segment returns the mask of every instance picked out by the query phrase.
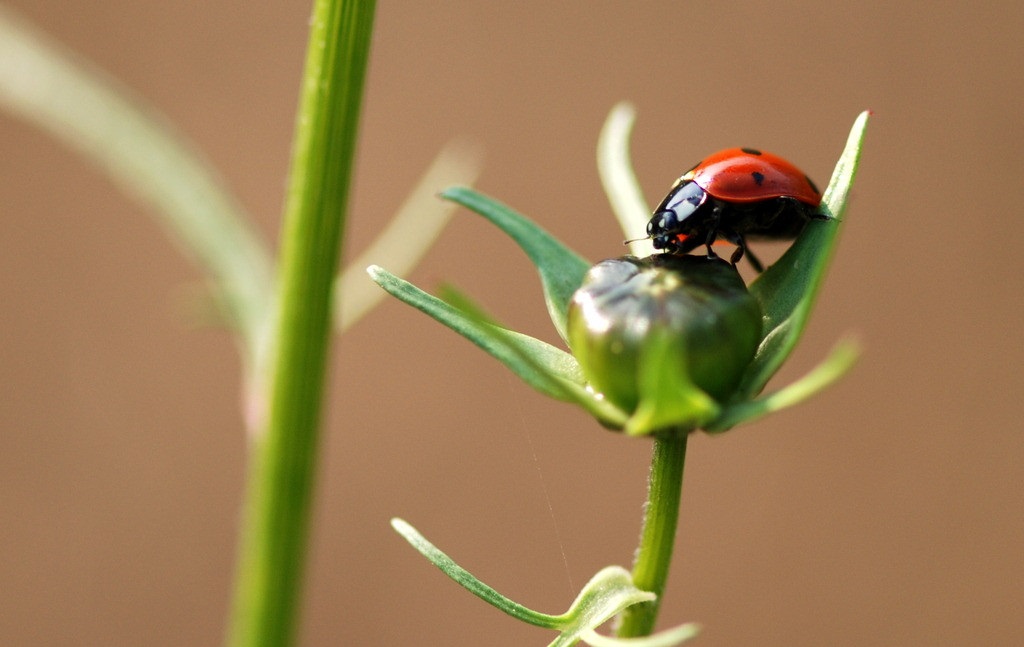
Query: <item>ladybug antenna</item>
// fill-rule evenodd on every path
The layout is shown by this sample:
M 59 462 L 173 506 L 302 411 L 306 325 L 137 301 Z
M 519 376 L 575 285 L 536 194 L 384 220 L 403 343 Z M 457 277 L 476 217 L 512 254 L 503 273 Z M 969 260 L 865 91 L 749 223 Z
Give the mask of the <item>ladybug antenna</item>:
M 639 238 L 631 239 L 623 241 L 622 245 L 627 245 L 631 243 L 649 239 L 652 237 L 650 236 L 645 236 Z

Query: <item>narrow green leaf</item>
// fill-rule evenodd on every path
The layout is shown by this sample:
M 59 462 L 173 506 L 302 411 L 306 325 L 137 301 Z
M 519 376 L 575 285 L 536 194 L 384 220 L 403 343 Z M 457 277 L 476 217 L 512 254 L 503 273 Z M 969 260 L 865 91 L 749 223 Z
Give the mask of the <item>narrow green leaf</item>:
M 651 216 L 651 211 L 634 173 L 630 157 L 629 141 L 636 115 L 635 108 L 627 102 L 621 102 L 614 106 L 604 124 L 598 141 L 597 156 L 599 174 L 613 211 L 617 218 L 629 245 L 630 253 L 639 258 L 650 256 L 655 251 L 651 240 L 646 237 L 646 225 Z
M 462 587 L 494 607 L 511 616 L 531 625 L 552 629 L 559 629 L 564 621 L 564 617 L 545 614 L 530 609 L 506 597 L 481 581 L 422 536 L 416 529 L 402 519 L 392 518 L 391 525 L 398 533 L 423 556 L 446 575 Z
M 760 392 L 789 355 L 802 335 L 837 242 L 838 233 L 845 213 L 850 188 L 855 178 L 870 112 L 863 112 L 856 120 L 823 199 L 823 210 L 830 219 L 812 221 L 780 260 L 765 271 L 751 286 L 751 291 L 760 303 L 765 316 L 763 340 L 756 356 L 746 374 L 739 393 L 749 398 Z
M 809 373 L 795 382 L 769 395 L 728 406 L 714 422 L 703 428 L 708 433 L 724 432 L 738 424 L 750 422 L 770 413 L 796 405 L 828 387 L 848 372 L 859 356 L 859 345 L 851 340 L 844 340 L 839 343 L 825 360 Z
M 437 199 L 437 188 L 458 184 L 473 184 L 481 168 L 481 155 L 476 147 L 461 140 L 449 144 L 440 152 L 387 226 L 359 256 L 349 262 L 336 283 L 335 324 L 339 332 L 346 330 L 380 302 L 386 294 L 367 281 L 364 272 L 366 267 L 372 263 L 389 266 L 397 275 L 408 274 L 436 240 L 457 209 L 457 204 Z
M 427 293 L 377 266 L 372 266 L 367 270 L 373 280 L 386 291 L 405 303 L 414 307 L 463 336 L 502 363 L 525 382 L 540 393 L 559 400 L 578 404 L 605 424 L 618 428 L 625 424 L 626 414 L 586 389 L 579 365 L 573 356 L 543 341 L 490 323 L 490 319 L 463 297 L 459 297 L 461 308 Z
M 403 302 L 421 311 L 466 338 L 506 366 L 533 388 L 550 397 L 565 401 L 572 401 L 572 396 L 567 393 L 562 381 L 583 384 L 577 361 L 569 354 L 532 337 L 504 329 L 500 338 L 495 335 L 488 335 L 483 331 L 484 325 L 457 308 L 376 266 L 371 266 L 367 270 L 371 278 L 383 289 Z M 523 360 L 520 353 L 512 348 L 512 344 L 520 345 L 520 351 L 533 358 L 536 365 Z
M 536 267 L 540 275 L 549 314 L 557 331 L 562 338 L 566 340 L 566 319 L 569 300 L 582 281 L 584 275 L 591 264 L 532 221 L 499 202 L 466 187 L 455 187 L 442 192 L 442 197 L 461 205 L 481 215 L 497 226 L 514 240 L 527 255 Z
M 191 142 L 174 129 L 153 107 L 144 104 L 130 90 L 38 32 L 6 7 L 0 7 L 0 106 L 44 130 L 97 164 L 122 190 L 151 207 L 165 229 L 213 278 L 231 317 L 246 339 L 251 361 L 268 323 L 273 283 L 271 256 L 252 227 L 252 219 L 225 187 L 225 183 Z
M 582 638 L 595 636 L 594 630 L 624 610 L 636 604 L 654 601 L 654 594 L 638 589 L 633 583 L 629 572 L 618 566 L 609 566 L 598 572 L 583 588 L 566 613 L 558 615 L 545 614 L 531 609 L 508 598 L 480 580 L 431 543 L 411 525 L 399 518 L 393 518 L 390 525 L 424 557 L 451 579 L 471 593 L 503 612 L 525 623 L 544 628 L 559 630 L 560 634 L 548 647 L 568 647 L 579 643 Z M 669 647 L 680 642 L 679 638 L 695 633 L 695 627 L 691 626 L 685 632 L 678 628 L 670 631 L 670 635 L 677 639 L 673 642 L 666 641 L 665 636 L 649 638 L 650 643 L 619 642 L 614 645 L 621 646 L 637 644 L 641 647 Z M 603 637 L 597 636 L 599 643 Z
M 567 353 L 552 357 L 547 354 L 553 347 L 533 338 L 510 330 L 500 325 L 467 297 L 451 288 L 446 290 L 446 300 L 463 313 L 476 327 L 479 334 L 499 345 L 506 347 L 528 366 L 532 367 L 537 373 L 551 377 L 556 381 L 558 390 L 565 394 L 565 399 L 580 406 L 606 426 L 616 429 L 621 429 L 627 418 L 627 413 L 606 400 L 603 396 L 595 394 L 589 385 L 585 384 L 582 369 L 575 357 Z M 538 343 L 546 347 L 540 354 L 534 349 Z

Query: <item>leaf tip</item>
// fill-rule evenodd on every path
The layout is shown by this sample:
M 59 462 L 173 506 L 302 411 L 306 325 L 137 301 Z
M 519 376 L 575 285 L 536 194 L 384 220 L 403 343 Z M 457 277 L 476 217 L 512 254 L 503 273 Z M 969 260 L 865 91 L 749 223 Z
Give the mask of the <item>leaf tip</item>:
M 404 539 L 415 547 L 417 544 L 417 540 L 425 541 L 417 530 L 410 524 L 404 520 L 398 517 L 393 517 L 390 521 L 391 528 Z M 421 554 L 424 551 L 420 550 Z
M 442 190 L 437 194 L 440 199 L 452 201 L 457 201 L 458 197 L 466 192 L 470 188 L 463 185 L 452 185 Z
M 637 112 L 635 105 L 631 101 L 623 100 L 615 104 L 612 109 L 609 116 L 609 120 L 614 120 L 631 126 L 635 120 Z

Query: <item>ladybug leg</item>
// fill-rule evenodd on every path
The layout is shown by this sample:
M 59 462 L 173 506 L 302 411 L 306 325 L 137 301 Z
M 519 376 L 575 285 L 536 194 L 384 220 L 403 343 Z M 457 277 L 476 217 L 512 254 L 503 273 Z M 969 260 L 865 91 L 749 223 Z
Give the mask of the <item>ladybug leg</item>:
M 737 246 L 734 251 L 730 257 L 731 264 L 735 266 L 743 257 L 745 253 L 745 250 L 743 246 Z
M 735 260 L 732 261 L 734 265 L 739 259 L 743 257 L 745 253 L 747 259 L 755 271 L 761 274 L 764 270 L 764 266 L 760 261 L 746 245 L 741 239 L 741 243 L 734 255 Z
M 725 239 L 737 246 L 730 258 L 730 261 L 735 267 L 742 258 L 746 257 L 756 272 L 761 273 L 764 269 L 763 265 L 746 244 L 745 237 L 732 231 L 723 232 Z
M 705 239 L 704 244 L 706 248 L 708 259 L 716 259 L 718 258 L 717 254 L 713 251 L 712 247 L 717 237 L 717 230 L 713 228 L 709 230 L 709 231 Z
M 708 259 L 717 259 L 718 255 L 713 251 L 712 247 L 718 235 L 722 219 L 722 206 L 716 202 L 713 208 L 707 234 L 704 243 L 707 253 Z

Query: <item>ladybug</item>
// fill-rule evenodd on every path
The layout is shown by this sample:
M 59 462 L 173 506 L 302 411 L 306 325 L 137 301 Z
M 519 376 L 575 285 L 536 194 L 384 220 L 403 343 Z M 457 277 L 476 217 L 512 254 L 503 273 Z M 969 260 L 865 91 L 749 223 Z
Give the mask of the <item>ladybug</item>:
M 764 268 L 747 246 L 746 237 L 787 240 L 795 238 L 811 218 L 822 218 L 819 208 L 821 195 L 814 183 L 799 169 L 783 158 L 751 148 L 731 148 L 708 156 L 681 176 L 655 211 L 647 226 L 647 233 L 655 248 L 674 254 L 685 254 L 702 245 L 706 247 L 709 257 L 717 257 L 710 247 L 719 237 L 738 246 L 730 259 L 734 265 L 746 254 L 753 267 L 759 272 Z

